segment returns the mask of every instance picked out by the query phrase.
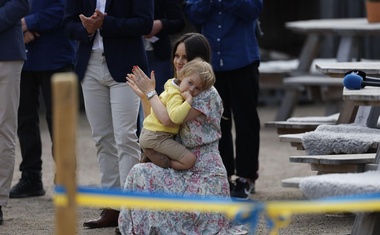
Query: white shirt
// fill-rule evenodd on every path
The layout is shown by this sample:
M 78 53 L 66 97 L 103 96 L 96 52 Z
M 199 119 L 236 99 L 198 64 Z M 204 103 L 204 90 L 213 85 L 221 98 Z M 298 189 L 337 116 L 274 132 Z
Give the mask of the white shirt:
M 103 43 L 103 39 L 100 33 L 98 28 L 94 41 L 93 45 L 92 50 L 97 51 L 103 52 L 104 50 Z M 106 0 L 97 0 L 96 8 L 100 10 L 100 11 L 104 13 L 105 10 Z

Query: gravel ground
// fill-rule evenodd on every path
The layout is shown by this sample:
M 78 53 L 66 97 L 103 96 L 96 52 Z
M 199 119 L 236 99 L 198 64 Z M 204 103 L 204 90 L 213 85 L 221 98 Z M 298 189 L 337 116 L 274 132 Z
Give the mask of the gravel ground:
M 256 193 L 251 198 L 264 203 L 273 200 L 298 200 L 304 198 L 298 189 L 285 188 L 281 187 L 281 179 L 297 176 L 315 175 L 306 164 L 289 163 L 288 157 L 292 155 L 303 155 L 303 151 L 296 150 L 287 143 L 281 143 L 275 130 L 263 127 L 265 122 L 273 120 L 277 107 L 272 106 L 259 107 L 260 118 L 262 123 L 260 151 L 260 177 L 256 183 Z M 44 148 L 43 153 L 43 179 L 45 188 L 47 192 L 46 196 L 23 199 L 11 199 L 7 207 L 3 209 L 5 223 L 0 227 L 0 234 L 7 235 L 21 234 L 36 235 L 55 234 L 54 206 L 52 202 L 54 171 L 54 163 L 51 156 L 50 142 L 46 127 L 42 118 L 42 130 Z M 348 216 L 317 214 L 301 214 L 293 215 L 290 224 L 279 231 L 279 235 L 345 235 L 350 233 L 354 220 L 354 216 Z M 99 185 L 99 172 L 95 154 L 95 148 L 91 136 L 91 131 L 85 117 L 82 113 L 79 119 L 77 143 L 77 161 L 78 165 L 77 176 L 78 184 L 95 186 Z M 101 211 L 97 208 L 90 208 L 78 207 L 78 220 L 77 234 L 89 235 L 114 234 L 114 228 L 110 228 L 90 230 L 82 228 L 83 222 L 89 219 L 96 218 Z M 323 106 L 317 105 L 303 105 L 296 108 L 294 116 L 317 115 L 323 115 Z M 268 228 L 266 219 L 261 216 L 255 234 L 269 234 L 270 230 Z M 13 185 L 17 182 L 20 177 L 18 167 L 21 158 L 19 148 L 17 154 Z

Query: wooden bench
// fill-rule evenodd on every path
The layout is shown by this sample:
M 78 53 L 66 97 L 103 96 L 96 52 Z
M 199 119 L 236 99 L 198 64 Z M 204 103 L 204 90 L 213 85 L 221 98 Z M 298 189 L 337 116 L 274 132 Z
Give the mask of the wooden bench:
M 315 58 L 309 68 L 300 68 L 299 60 L 297 59 L 281 60 L 277 60 L 261 61 L 260 64 L 259 71 L 260 69 L 260 74 L 281 74 L 279 73 L 295 75 L 304 74 L 322 74 L 316 69 L 316 64 L 336 62 L 336 59 L 332 58 Z
M 376 166 L 374 165 L 376 154 L 374 153 L 365 153 L 363 154 L 342 154 L 320 155 L 293 156 L 289 156 L 289 161 L 293 163 L 305 163 L 310 164 L 312 171 L 318 171 L 318 174 L 337 173 L 345 173 L 362 172 L 367 171 L 374 168 Z M 287 187 L 298 188 L 300 180 L 304 177 L 291 177 L 293 178 L 283 179 L 281 183 L 283 187 Z
M 295 118 L 291 118 L 285 121 L 270 121 L 265 123 L 264 126 L 270 128 L 277 128 L 277 133 L 281 135 L 286 134 L 294 134 L 307 132 L 315 130 L 319 125 L 323 124 L 327 124 L 352 123 L 363 124 L 363 120 L 359 119 L 355 120 L 355 116 L 358 111 L 358 106 L 349 102 L 346 102 L 342 105 L 350 106 L 350 113 L 343 107 L 341 115 L 339 115 L 337 119 L 333 118 L 328 118 L 334 115 L 319 117 L 309 116 L 307 117 L 299 117 L 297 121 L 290 120 Z M 369 109 L 366 107 L 359 107 L 363 110 L 360 112 L 362 117 L 373 115 L 369 113 L 371 112 L 373 113 L 379 111 L 374 108 Z M 376 120 L 372 120 L 366 123 L 368 126 L 377 127 L 379 128 L 380 119 Z M 306 120 L 301 121 L 302 118 Z M 320 118 L 320 120 L 317 119 Z
M 306 177 L 289 177 L 291 178 L 282 179 L 281 182 L 281 186 L 285 188 L 300 188 L 299 186 L 300 182 Z M 376 170 L 378 165 L 376 164 L 371 163 L 369 164 L 364 164 L 363 172 L 369 171 L 373 171 Z M 346 172 L 344 173 L 348 173 L 350 172 Z M 335 172 L 338 173 L 340 172 Z M 332 173 L 331 171 L 330 173 Z
M 290 75 L 291 73 L 297 69 L 298 64 L 298 60 L 297 59 L 293 59 L 291 60 L 281 60 L 261 61 L 260 64 L 259 68 L 260 74 L 260 88 L 263 89 L 274 89 L 283 88 L 283 78 Z
M 315 130 L 322 123 L 318 122 L 299 122 L 279 121 L 272 121 L 270 122 L 266 122 L 264 125 L 269 128 L 276 128 L 278 134 L 282 135 L 285 134 L 294 134 L 307 132 Z M 332 122 L 330 123 L 323 123 L 326 124 L 336 124 Z
M 365 165 L 368 164 L 374 163 L 375 159 L 375 153 L 366 153 L 362 154 L 342 154 L 320 155 L 293 156 L 289 156 L 289 161 L 295 163 L 305 163 L 310 164 L 312 171 L 318 171 L 319 174 L 332 173 L 362 172 L 365 170 Z
M 373 165 L 377 165 L 375 170 L 354 174 L 347 173 L 345 174 L 330 174 L 307 177 L 300 180 L 301 187 L 301 191 L 307 195 L 313 195 L 315 198 L 315 192 L 319 192 L 318 196 L 326 197 L 347 195 L 356 194 L 363 194 L 363 192 L 371 192 L 376 193 L 380 192 L 380 187 L 379 183 L 380 179 L 380 148 L 378 148 L 375 157 Z M 366 212 L 368 213 L 357 213 L 351 233 L 351 235 L 376 235 L 380 234 L 380 212 Z M 357 208 L 357 211 L 360 212 L 360 208 Z
M 299 185 L 300 181 L 304 178 L 302 177 L 293 177 L 289 178 L 281 180 L 281 186 L 287 188 L 299 188 Z
M 278 134 L 290 134 L 301 133 L 305 132 L 314 131 L 319 125 L 324 124 L 328 124 L 332 125 L 337 123 L 339 115 L 339 113 L 338 113 L 328 116 L 319 116 L 297 117 L 292 117 L 285 121 L 271 121 L 264 123 L 265 127 L 270 128 L 276 128 Z
M 296 148 L 298 150 L 305 150 L 302 144 L 302 136 L 306 133 L 297 133 L 295 134 L 287 134 L 279 135 L 279 140 L 282 142 L 289 142 L 291 146 Z
M 282 101 L 283 93 L 285 89 L 284 82 L 284 78 L 293 76 L 304 75 L 318 75 L 322 74 L 316 69 L 316 63 L 323 63 L 336 61 L 335 59 L 327 58 L 316 58 L 311 65 L 310 68 L 304 68 L 304 65 L 299 63 L 298 59 L 280 60 L 261 61 L 259 69 L 260 73 L 259 79 L 260 89 L 260 99 L 264 99 L 263 102 L 270 103 L 277 103 Z M 269 91 L 272 92 L 268 95 L 264 94 Z
M 276 104 L 280 102 L 282 97 L 282 91 L 284 90 L 283 79 L 286 77 L 290 76 L 293 71 L 297 69 L 298 60 L 295 59 L 291 60 L 281 60 L 261 61 L 259 69 L 260 73 L 259 79 L 260 91 L 260 96 L 259 94 L 260 101 L 266 104 L 271 104 L 275 103 Z
M 329 196 L 337 195 L 348 192 L 363 193 L 364 189 L 369 191 L 373 190 L 380 193 L 380 187 L 379 183 L 380 175 L 380 149 L 375 142 L 371 148 L 377 149 L 374 162 L 364 166 L 364 172 L 358 173 L 348 173 L 326 174 L 306 177 L 299 179 L 301 191 L 306 195 L 306 187 L 312 188 L 308 195 L 315 197 L 323 194 L 328 197 Z M 364 124 L 368 127 L 375 127 L 378 122 L 380 112 L 379 107 L 370 107 L 369 106 L 380 106 L 380 95 L 378 88 L 366 87 L 364 89 L 358 90 L 343 90 L 343 98 L 345 102 L 346 109 L 341 111 L 338 123 L 350 123 L 355 116 L 355 123 L 359 123 Z M 351 235 L 375 235 L 380 234 L 380 211 L 373 213 L 363 213 L 357 214 L 351 233 Z M 367 72 L 367 74 L 379 73 L 379 63 L 357 63 L 357 67 L 350 63 L 344 64 L 339 76 L 342 77 L 345 71 L 355 68 Z M 334 69 L 334 66 L 328 65 L 324 74 L 337 74 L 337 70 Z M 374 168 L 375 163 L 377 166 L 375 171 L 366 171 Z M 312 179 L 317 179 L 318 183 L 312 184 Z M 342 183 L 352 182 L 348 186 Z M 369 111 L 365 108 L 368 106 L 371 109 Z M 337 63 L 341 69 L 342 64 Z M 341 178 L 337 183 L 337 177 Z M 295 140 L 294 134 L 291 139 Z M 364 176 L 367 180 L 362 180 Z M 345 195 L 351 195 L 349 193 Z
M 327 102 L 326 108 L 325 115 L 330 115 L 339 111 L 342 101 L 342 90 L 343 86 L 342 79 L 328 77 L 324 75 L 299 75 L 301 76 L 286 77 L 283 82 L 284 82 L 285 95 L 283 99 L 280 107 L 277 113 L 275 120 L 278 121 L 283 121 L 289 118 L 292 114 L 294 110 L 298 103 L 301 92 L 307 92 L 309 98 L 308 99 L 314 102 Z
M 305 149 L 302 144 L 302 136 L 306 133 L 298 133 L 294 134 L 287 134 L 279 135 L 279 138 L 281 142 L 289 142 L 292 147 L 296 147 L 297 150 L 305 150 Z M 379 143 L 373 143 L 369 148 L 368 152 L 371 153 L 372 153 L 376 152 L 378 144 Z

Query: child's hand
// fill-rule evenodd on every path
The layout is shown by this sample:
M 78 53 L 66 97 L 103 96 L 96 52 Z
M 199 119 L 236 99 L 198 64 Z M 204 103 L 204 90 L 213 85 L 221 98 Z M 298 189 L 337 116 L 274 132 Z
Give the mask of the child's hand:
M 192 98 L 193 98 L 190 92 L 189 91 L 185 91 L 181 93 L 182 97 L 190 104 L 192 103 Z

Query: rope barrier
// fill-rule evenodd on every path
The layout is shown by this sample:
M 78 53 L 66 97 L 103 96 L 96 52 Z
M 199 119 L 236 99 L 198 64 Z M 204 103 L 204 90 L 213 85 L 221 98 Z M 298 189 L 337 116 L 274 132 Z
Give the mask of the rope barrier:
M 289 224 L 293 214 L 319 213 L 362 212 L 369 212 L 380 211 L 380 193 L 367 194 L 363 195 L 352 195 L 341 197 L 333 197 L 314 200 L 274 201 L 264 203 L 255 201 L 239 201 L 228 198 L 214 197 L 188 196 L 182 196 L 142 192 L 130 192 L 113 189 L 107 190 L 85 187 L 77 187 L 76 203 L 81 206 L 96 207 L 123 207 L 153 210 L 180 211 L 189 212 L 195 211 L 211 213 L 222 213 L 231 219 L 239 223 L 248 224 L 254 232 L 262 212 L 268 220 L 268 224 L 271 231 L 269 235 L 274 235 L 278 234 L 279 229 L 285 227 Z M 61 186 L 56 186 L 55 192 L 54 201 L 57 206 L 64 206 L 68 205 L 65 188 Z

